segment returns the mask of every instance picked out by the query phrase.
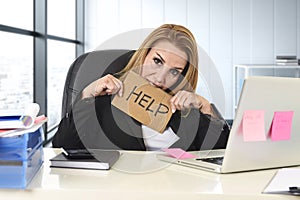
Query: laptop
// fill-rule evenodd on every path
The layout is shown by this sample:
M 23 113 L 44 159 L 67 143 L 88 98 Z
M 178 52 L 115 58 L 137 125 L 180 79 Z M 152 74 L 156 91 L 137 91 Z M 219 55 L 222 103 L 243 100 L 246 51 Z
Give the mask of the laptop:
M 229 173 L 256 170 L 294 166 L 300 165 L 300 155 L 299 157 L 300 148 L 300 78 L 274 77 L 249 77 L 245 79 L 236 112 L 230 133 L 226 149 L 220 150 L 189 152 L 197 156 L 196 158 L 180 159 L 173 158 L 165 153 L 157 155 L 158 159 L 165 161 L 204 170 L 220 173 Z M 244 141 L 241 125 L 244 113 L 246 110 L 264 110 L 264 124 L 266 139 L 265 141 Z M 272 141 L 268 135 L 273 119 L 274 113 L 279 111 L 293 111 L 293 116 L 289 140 Z

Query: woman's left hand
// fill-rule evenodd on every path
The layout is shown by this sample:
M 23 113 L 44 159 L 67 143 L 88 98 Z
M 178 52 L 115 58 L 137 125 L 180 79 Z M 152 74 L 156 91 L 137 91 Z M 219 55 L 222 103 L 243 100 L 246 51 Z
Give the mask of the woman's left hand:
M 213 113 L 209 101 L 207 100 L 203 97 L 192 92 L 182 90 L 178 92 L 170 99 L 170 101 L 173 114 L 176 110 L 183 110 L 193 108 L 199 109 L 202 113 L 206 114 L 213 115 Z

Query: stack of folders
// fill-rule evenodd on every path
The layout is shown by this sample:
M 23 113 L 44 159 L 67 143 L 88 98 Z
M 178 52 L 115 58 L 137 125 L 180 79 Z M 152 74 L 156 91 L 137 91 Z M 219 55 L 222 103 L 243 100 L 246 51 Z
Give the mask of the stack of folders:
M 66 150 L 63 150 L 61 153 L 50 159 L 51 163 L 50 167 L 57 168 L 62 168 L 85 169 L 89 169 L 108 170 L 114 165 L 119 158 L 120 156 L 120 152 L 116 150 L 106 150 L 92 149 L 94 150 L 88 149 L 90 150 L 84 149 L 70 149 Z
M 47 120 L 47 117 L 43 116 L 36 117 L 39 110 L 39 104 L 32 103 L 26 108 L 26 112 L 22 111 L 17 112 L 5 111 L 1 110 L 0 121 L 0 188 L 18 188 L 25 189 L 34 177 L 42 165 L 43 161 L 43 140 L 44 134 L 42 126 Z
M 279 56 L 276 56 L 276 64 L 279 65 L 288 65 L 286 66 L 290 65 L 292 66 L 299 65 L 299 61 L 296 56 L 290 55 L 283 55 Z

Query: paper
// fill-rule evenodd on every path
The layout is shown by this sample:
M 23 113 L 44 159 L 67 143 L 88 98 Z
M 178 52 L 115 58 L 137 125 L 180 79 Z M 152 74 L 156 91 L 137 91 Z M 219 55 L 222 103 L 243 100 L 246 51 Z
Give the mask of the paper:
M 184 159 L 191 158 L 195 158 L 198 156 L 194 156 L 194 155 L 187 152 L 179 148 L 170 148 L 166 149 L 161 149 L 170 155 L 171 156 L 177 159 Z
M 24 111 L 3 111 L 0 117 L 0 129 L 5 129 L 24 128 L 29 128 L 33 126 L 34 122 L 35 119 L 40 109 L 39 105 L 36 103 L 31 103 L 27 105 Z
M 172 96 L 162 90 L 149 84 L 148 81 L 141 77 L 137 74 L 131 71 L 130 71 L 123 82 L 124 88 L 123 96 L 121 98 L 116 94 L 111 104 L 116 107 L 143 124 L 161 133 L 165 130 L 166 126 L 170 119 L 172 115 L 171 107 L 169 102 Z
M 34 132 L 40 128 L 48 119 L 48 118 L 44 116 L 41 116 L 37 118 L 39 119 L 35 121 L 34 125 L 29 128 L 12 129 L 11 130 L 3 131 L 5 130 L 0 130 L 0 137 L 12 137 L 20 135 L 27 133 Z
M 291 139 L 290 138 L 292 123 L 293 115 L 293 111 L 282 111 L 280 112 L 275 112 L 274 115 L 272 123 L 270 132 L 270 136 L 273 141 L 287 140 Z
M 243 137 L 244 141 L 265 141 L 266 139 L 264 121 L 264 111 L 262 110 L 246 110 L 244 113 L 242 123 L 242 129 Z
M 298 168 L 281 168 L 283 169 L 279 169 L 270 182 L 264 190 L 263 193 L 267 193 L 284 194 L 292 194 L 287 191 L 289 191 L 289 187 L 293 187 L 295 186 L 299 187 L 300 185 L 300 169 Z

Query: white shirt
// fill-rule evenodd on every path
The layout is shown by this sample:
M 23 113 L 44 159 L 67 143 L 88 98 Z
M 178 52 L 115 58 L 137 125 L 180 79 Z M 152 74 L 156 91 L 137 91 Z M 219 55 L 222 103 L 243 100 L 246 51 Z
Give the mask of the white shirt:
M 172 127 L 168 127 L 163 133 L 160 133 L 144 125 L 142 125 L 142 132 L 145 145 L 147 150 L 151 151 L 155 151 L 160 150 L 164 148 L 168 148 L 177 141 L 179 140 L 179 137 L 175 134 L 171 128 Z

